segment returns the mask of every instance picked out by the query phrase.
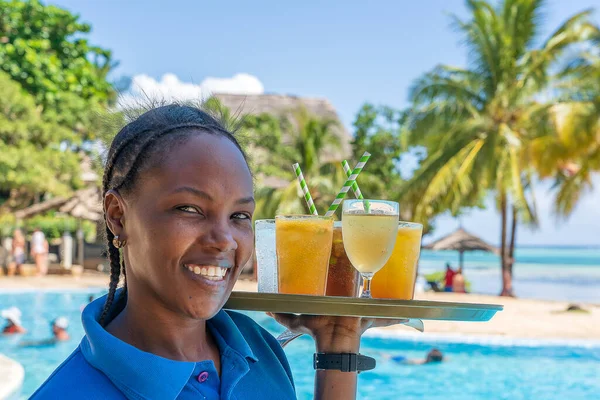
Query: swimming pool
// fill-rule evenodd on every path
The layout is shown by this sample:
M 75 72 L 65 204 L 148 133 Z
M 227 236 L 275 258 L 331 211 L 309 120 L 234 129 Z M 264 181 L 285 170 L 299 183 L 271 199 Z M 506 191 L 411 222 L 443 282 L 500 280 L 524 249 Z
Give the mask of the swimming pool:
M 368 337 L 363 340 L 362 352 L 378 358 L 378 366 L 376 370 L 359 374 L 359 398 L 383 400 L 401 399 L 416 400 L 510 399 L 579 400 L 598 398 L 600 391 L 600 346 L 513 346 L 498 344 L 488 345 L 442 340 L 427 340 Z M 22 394 L 24 398 L 30 395 L 73 350 L 84 333 L 80 323 L 80 308 L 86 303 L 89 294 L 100 295 L 101 291 L 63 291 L 59 292 L 0 293 L 0 309 L 15 305 L 22 309 L 24 325 L 30 330 L 24 337 L 0 337 L 0 352 L 22 363 L 26 372 Z M 313 384 L 312 355 L 314 348 L 310 338 L 301 338 L 285 348 L 293 371 L 299 399 L 311 399 Z M 71 321 L 71 341 L 53 347 L 24 348 L 18 347 L 19 341 L 46 338 L 50 335 L 49 321 L 59 315 L 66 315 Z M 433 346 L 439 347 L 449 359 L 447 363 L 422 366 L 403 366 L 384 359 L 386 354 L 420 358 Z M 270 318 L 258 313 L 248 313 L 274 334 L 284 330 Z

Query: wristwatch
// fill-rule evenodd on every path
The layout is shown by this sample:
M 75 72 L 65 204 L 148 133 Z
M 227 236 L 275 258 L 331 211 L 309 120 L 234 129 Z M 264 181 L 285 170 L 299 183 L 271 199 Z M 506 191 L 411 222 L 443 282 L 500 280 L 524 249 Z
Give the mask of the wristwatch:
M 355 353 L 315 353 L 313 359 L 313 365 L 316 370 L 338 370 L 344 372 L 360 372 L 374 369 L 376 365 L 376 361 L 374 358 Z

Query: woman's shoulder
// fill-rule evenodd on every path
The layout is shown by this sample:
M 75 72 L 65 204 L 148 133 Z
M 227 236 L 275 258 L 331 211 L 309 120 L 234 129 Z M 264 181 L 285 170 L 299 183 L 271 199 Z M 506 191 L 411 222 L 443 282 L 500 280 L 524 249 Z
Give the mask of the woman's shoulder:
M 283 350 L 273 335 L 247 315 L 235 311 L 227 310 L 225 312 L 238 329 L 239 331 L 254 353 L 263 353 L 267 352 L 278 358 L 283 364 L 287 365 L 287 360 L 283 351 Z M 259 359 L 261 357 L 257 354 L 256 354 Z
M 273 376 L 282 376 L 280 374 L 285 374 L 290 386 L 294 391 L 294 383 L 292 373 L 287 358 L 283 349 L 275 337 L 250 317 L 244 314 L 237 312 L 228 310 L 224 311 L 233 322 L 251 349 L 257 359 L 261 361 L 259 364 L 264 368 L 263 374 L 273 374 Z
M 246 340 L 251 346 L 254 341 L 264 342 L 271 346 L 278 345 L 276 339 L 269 332 L 247 315 L 235 311 L 227 310 L 225 312 L 240 331 Z
M 50 375 L 50 376 L 30 398 L 35 400 L 52 399 L 79 399 L 83 398 L 91 400 L 99 399 L 124 399 L 125 397 L 112 383 L 103 373 L 95 368 L 86 361 L 79 347 Z

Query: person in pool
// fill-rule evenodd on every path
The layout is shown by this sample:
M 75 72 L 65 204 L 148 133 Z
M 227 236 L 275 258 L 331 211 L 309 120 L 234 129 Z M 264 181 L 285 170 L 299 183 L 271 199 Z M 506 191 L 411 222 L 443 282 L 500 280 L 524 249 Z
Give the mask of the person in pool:
M 440 363 L 444 361 L 444 357 L 441 351 L 435 348 L 428 352 L 425 359 L 409 359 L 405 357 L 400 355 L 394 356 L 389 357 L 390 360 L 400 364 L 415 365 L 422 365 L 436 363 Z
M 292 375 L 283 350 L 274 337 L 248 317 L 236 312 L 222 310 L 244 266 L 253 260 L 254 242 L 252 221 L 254 209 L 253 180 L 245 154 L 234 135 L 212 116 L 196 107 L 174 104 L 151 109 L 128 124 L 115 136 L 108 153 L 103 180 L 104 211 L 110 263 L 109 293 L 86 306 L 82 316 L 85 336 L 76 350 L 33 395 L 32 399 L 123 399 L 296 399 Z M 400 322 L 363 318 L 275 315 L 276 320 L 293 331 L 313 335 L 318 353 L 358 353 L 361 335 L 367 328 Z M 357 373 L 320 368 L 316 373 L 314 398 L 319 399 L 356 399 Z M 124 287 L 116 289 L 121 278 Z
M 23 334 L 27 332 L 25 328 L 22 326 L 21 317 L 21 311 L 16 307 L 11 307 L 1 311 L 0 316 L 5 319 L 6 319 L 7 323 L 2 330 L 2 334 L 8 335 L 17 334 Z
M 52 323 L 52 331 L 55 341 L 68 341 L 70 338 L 69 334 L 67 330 L 69 325 L 69 320 L 65 317 L 57 317 Z
M 65 317 L 58 317 L 51 322 L 52 337 L 47 339 L 30 341 L 23 342 L 19 345 L 22 347 L 40 347 L 51 346 L 56 344 L 62 342 L 70 340 L 70 336 L 67 331 L 69 324 L 69 320 Z

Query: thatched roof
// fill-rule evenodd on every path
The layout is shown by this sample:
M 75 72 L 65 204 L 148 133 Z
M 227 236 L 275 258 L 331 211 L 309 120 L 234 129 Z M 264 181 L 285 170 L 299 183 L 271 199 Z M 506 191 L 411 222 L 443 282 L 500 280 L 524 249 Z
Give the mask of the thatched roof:
M 103 218 L 102 200 L 99 188 L 94 187 L 90 187 L 76 191 L 71 197 L 58 197 L 36 204 L 24 209 L 15 212 L 16 219 L 24 219 L 53 210 L 70 215 L 70 216 L 96 222 Z
M 267 94 L 255 95 L 216 94 L 212 95 L 219 100 L 221 104 L 228 108 L 233 112 L 241 115 L 248 114 L 259 114 L 266 113 L 281 117 L 286 117 L 293 122 L 294 112 L 304 107 L 309 113 L 321 118 L 325 118 L 335 120 L 338 124 L 334 131 L 340 139 L 341 145 L 341 150 L 331 151 L 326 151 L 324 156 L 328 159 L 334 159 L 339 160 L 351 154 L 351 148 L 350 143 L 352 139 L 351 135 L 342 124 L 335 109 L 327 99 L 317 98 L 306 98 L 288 95 Z
M 481 239 L 467 232 L 462 228 L 461 228 L 448 235 L 424 247 L 424 248 L 434 250 L 452 250 L 461 252 L 478 250 L 496 253 L 498 250 L 493 246 L 485 242 Z

